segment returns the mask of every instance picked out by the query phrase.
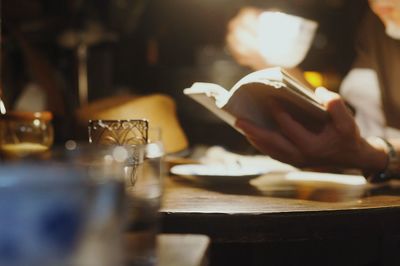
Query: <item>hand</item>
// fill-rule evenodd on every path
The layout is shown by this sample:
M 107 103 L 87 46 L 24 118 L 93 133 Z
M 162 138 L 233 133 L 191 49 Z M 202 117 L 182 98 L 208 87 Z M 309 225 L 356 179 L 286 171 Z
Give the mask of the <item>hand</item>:
M 326 108 L 330 115 L 331 119 L 320 132 L 315 133 L 308 130 L 295 120 L 276 103 L 276 111 L 273 116 L 278 126 L 279 130 L 270 130 L 259 127 L 248 121 L 239 119 L 236 124 L 245 134 L 249 141 L 262 152 L 269 155 L 273 158 L 293 165 L 297 167 L 322 167 L 320 166 L 358 168 L 365 171 L 372 171 L 384 168 L 386 163 L 386 155 L 383 150 L 373 146 L 360 136 L 358 128 L 352 115 L 338 94 L 330 92 L 323 88 L 318 88 L 315 93 L 324 103 Z
M 262 56 L 259 48 L 258 25 L 258 16 L 263 10 L 250 7 L 247 7 L 240 10 L 238 14 L 229 22 L 226 37 L 226 44 L 234 59 L 240 64 L 256 70 L 269 67 L 269 65 Z

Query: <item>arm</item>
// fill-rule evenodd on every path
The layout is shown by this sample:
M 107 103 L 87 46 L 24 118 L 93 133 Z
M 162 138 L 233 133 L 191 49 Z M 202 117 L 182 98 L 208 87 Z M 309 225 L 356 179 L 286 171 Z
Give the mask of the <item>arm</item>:
M 377 173 L 384 170 L 387 166 L 388 160 L 388 156 L 386 147 L 380 143 L 362 138 L 352 115 L 339 95 L 324 89 L 319 89 L 315 92 L 325 103 L 327 109 L 331 117 L 331 121 L 318 133 L 310 132 L 286 113 L 283 109 L 275 103 L 277 111 L 273 114 L 275 119 L 279 126 L 279 131 L 273 131 L 258 127 L 245 120 L 238 120 L 236 125 L 244 131 L 246 136 L 251 143 L 262 152 L 269 155 L 274 158 L 298 167 L 325 167 L 356 168 L 366 173 Z M 390 140 L 393 144 L 394 148 L 400 153 L 400 140 Z M 400 169 L 396 170 L 400 173 Z

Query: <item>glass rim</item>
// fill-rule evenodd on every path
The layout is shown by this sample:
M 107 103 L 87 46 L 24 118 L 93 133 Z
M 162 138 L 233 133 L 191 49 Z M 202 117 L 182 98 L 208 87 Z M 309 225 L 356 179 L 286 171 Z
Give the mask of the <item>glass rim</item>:
M 96 120 L 89 120 L 88 124 L 89 142 L 99 143 L 100 142 L 115 142 L 115 144 L 128 144 L 138 142 L 142 142 L 144 143 L 148 141 L 148 137 L 149 121 L 146 119 L 137 119 L 105 120 L 100 119 Z M 127 132 L 130 130 L 132 133 Z
M 90 119 L 89 118 L 88 123 L 101 122 L 107 123 L 124 122 L 137 122 L 142 121 L 146 123 L 148 123 L 148 119 L 142 118 L 138 119 Z

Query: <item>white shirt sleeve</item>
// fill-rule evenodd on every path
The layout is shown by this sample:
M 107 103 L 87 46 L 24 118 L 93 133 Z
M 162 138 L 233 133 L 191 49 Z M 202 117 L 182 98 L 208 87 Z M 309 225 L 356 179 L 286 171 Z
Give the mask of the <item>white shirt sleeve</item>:
M 350 71 L 343 81 L 340 88 L 340 92 L 344 99 L 354 107 L 356 111 L 355 119 L 360 129 L 360 132 L 363 137 L 373 136 L 390 137 L 400 137 L 400 130 L 387 127 L 385 118 L 383 113 L 380 89 L 377 75 L 374 70 L 366 68 L 355 68 Z

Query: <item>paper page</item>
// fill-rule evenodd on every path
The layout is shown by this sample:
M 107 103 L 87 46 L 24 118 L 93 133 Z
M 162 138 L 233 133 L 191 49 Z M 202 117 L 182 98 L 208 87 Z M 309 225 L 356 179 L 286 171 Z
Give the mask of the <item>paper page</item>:
M 230 125 L 234 127 L 234 126 L 236 119 L 234 116 L 216 106 L 214 99 L 204 94 L 200 93 L 198 94 L 186 94 L 190 97 L 202 105 L 216 115 L 221 119 Z
M 229 93 L 226 89 L 219 85 L 212 83 L 200 82 L 196 82 L 189 88 L 184 89 L 184 94 L 188 95 L 199 94 L 205 94 L 207 97 L 214 98 L 214 103 L 219 107 L 221 107 L 228 101 L 229 97 Z
M 220 118 L 227 123 L 233 127 L 236 121 L 236 118 L 221 108 L 227 101 L 229 97 L 229 93 L 222 87 L 216 84 L 208 83 L 196 82 L 189 88 L 184 89 L 184 94 L 190 97 L 202 105 Z
M 230 95 L 231 95 L 244 84 L 255 82 L 257 82 L 267 84 L 274 87 L 281 87 L 283 79 L 282 70 L 280 67 L 273 67 L 275 68 L 271 68 L 265 69 L 250 73 L 238 81 L 230 91 Z

